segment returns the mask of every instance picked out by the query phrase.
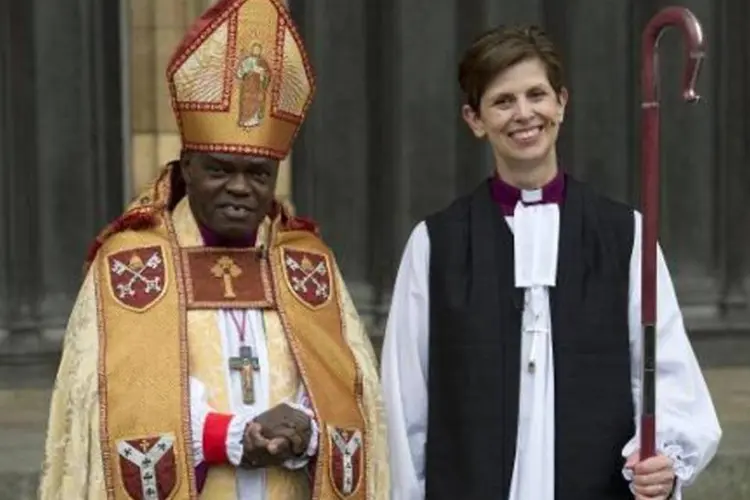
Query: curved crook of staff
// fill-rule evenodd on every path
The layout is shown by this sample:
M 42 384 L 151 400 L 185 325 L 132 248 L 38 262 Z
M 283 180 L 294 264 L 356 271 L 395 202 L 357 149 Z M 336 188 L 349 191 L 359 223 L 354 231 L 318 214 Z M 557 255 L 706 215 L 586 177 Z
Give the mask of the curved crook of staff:
M 642 397 L 640 445 L 640 460 L 655 456 L 656 450 L 655 434 L 656 422 L 656 306 L 657 287 L 656 274 L 659 203 L 659 93 L 658 46 L 662 34 L 669 27 L 679 28 L 682 33 L 686 59 L 683 78 L 683 99 L 688 102 L 696 102 L 699 98 L 695 88 L 704 54 L 704 42 L 701 24 L 691 11 L 682 7 L 666 7 L 649 20 L 642 37 L 642 71 L 641 75 L 642 93 L 642 202 L 643 226 L 642 245 L 641 310 L 643 334 L 643 350 Z

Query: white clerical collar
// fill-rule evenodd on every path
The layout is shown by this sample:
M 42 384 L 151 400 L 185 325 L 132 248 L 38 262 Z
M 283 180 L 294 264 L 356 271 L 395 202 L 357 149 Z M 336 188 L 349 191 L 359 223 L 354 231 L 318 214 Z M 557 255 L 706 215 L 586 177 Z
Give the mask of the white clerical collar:
M 521 199 L 524 203 L 529 204 L 541 202 L 543 197 L 543 191 L 540 187 L 540 189 L 526 190 L 521 190 Z

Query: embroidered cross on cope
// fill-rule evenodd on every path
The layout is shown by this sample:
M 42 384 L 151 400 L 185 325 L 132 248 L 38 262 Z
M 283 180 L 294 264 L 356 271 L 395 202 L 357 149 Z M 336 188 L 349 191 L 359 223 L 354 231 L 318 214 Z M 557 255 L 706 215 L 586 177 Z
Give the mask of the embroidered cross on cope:
M 238 277 L 242 274 L 242 269 L 229 257 L 223 255 L 211 269 L 212 272 L 215 277 L 223 280 L 224 292 L 224 298 L 229 299 L 236 298 L 236 293 L 234 287 L 234 279 Z
M 182 249 L 183 256 L 182 263 L 186 283 L 187 307 L 191 309 L 261 309 L 272 308 L 275 302 L 271 283 L 272 279 L 269 261 L 260 249 L 250 248 L 226 248 L 190 247 Z
M 259 365 L 258 358 L 254 356 L 251 346 L 242 346 L 238 357 L 232 357 L 229 361 L 229 366 L 231 370 L 240 372 L 243 397 L 243 403 L 247 405 L 252 405 L 255 401 L 254 378 L 254 372 L 259 370 Z

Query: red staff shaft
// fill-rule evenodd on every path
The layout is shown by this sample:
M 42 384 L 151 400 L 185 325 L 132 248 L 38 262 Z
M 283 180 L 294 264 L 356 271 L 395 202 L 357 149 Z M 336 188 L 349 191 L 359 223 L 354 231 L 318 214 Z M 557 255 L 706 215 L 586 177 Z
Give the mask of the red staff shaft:
M 656 14 L 647 24 L 642 37 L 642 71 L 641 75 L 642 93 L 642 211 L 643 215 L 641 305 L 643 336 L 642 396 L 640 460 L 655 456 L 656 450 L 655 434 L 656 424 L 656 303 L 657 291 L 656 268 L 659 207 L 659 96 L 658 45 L 660 37 L 668 27 L 680 28 L 684 40 L 686 61 L 683 80 L 683 99 L 688 102 L 695 102 L 700 97 L 696 94 L 695 87 L 700 69 L 700 63 L 704 55 L 704 44 L 701 24 L 691 11 L 682 7 L 667 7 Z

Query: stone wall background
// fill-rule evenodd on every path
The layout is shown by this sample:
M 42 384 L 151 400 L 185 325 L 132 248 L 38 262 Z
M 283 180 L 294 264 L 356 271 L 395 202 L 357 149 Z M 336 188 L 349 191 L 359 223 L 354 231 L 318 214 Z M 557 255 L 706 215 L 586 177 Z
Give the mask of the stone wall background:
M 390 301 L 389 295 L 406 237 L 418 221 L 472 187 L 493 168 L 487 149 L 472 138 L 459 116 L 460 97 L 455 79 L 456 65 L 465 47 L 481 30 L 502 22 L 536 22 L 544 25 L 563 50 L 572 98 L 559 146 L 563 167 L 612 197 L 638 205 L 640 150 L 640 33 L 648 20 L 667 0 L 475 0 L 346 2 L 290 0 L 291 12 L 299 25 L 318 77 L 318 93 L 279 186 L 279 196 L 293 201 L 299 213 L 318 219 L 337 257 L 359 309 L 372 323 L 374 335 L 381 331 Z M 81 263 L 95 234 L 120 212 L 125 202 L 168 160 L 178 155 L 179 141 L 169 103 L 164 71 L 168 59 L 188 25 L 207 5 L 206 0 L 123 0 L 119 3 L 90 0 L 32 0 L 0 3 L 0 307 L 0 355 L 4 359 L 58 353 L 61 333 L 81 281 Z M 704 101 L 691 107 L 678 101 L 683 49 L 674 31 L 666 33 L 662 41 L 663 106 L 661 239 L 691 335 L 722 333 L 750 335 L 750 233 L 743 230 L 750 222 L 746 193 L 750 190 L 750 67 L 747 1 L 685 0 L 703 24 L 709 49 L 698 87 Z

